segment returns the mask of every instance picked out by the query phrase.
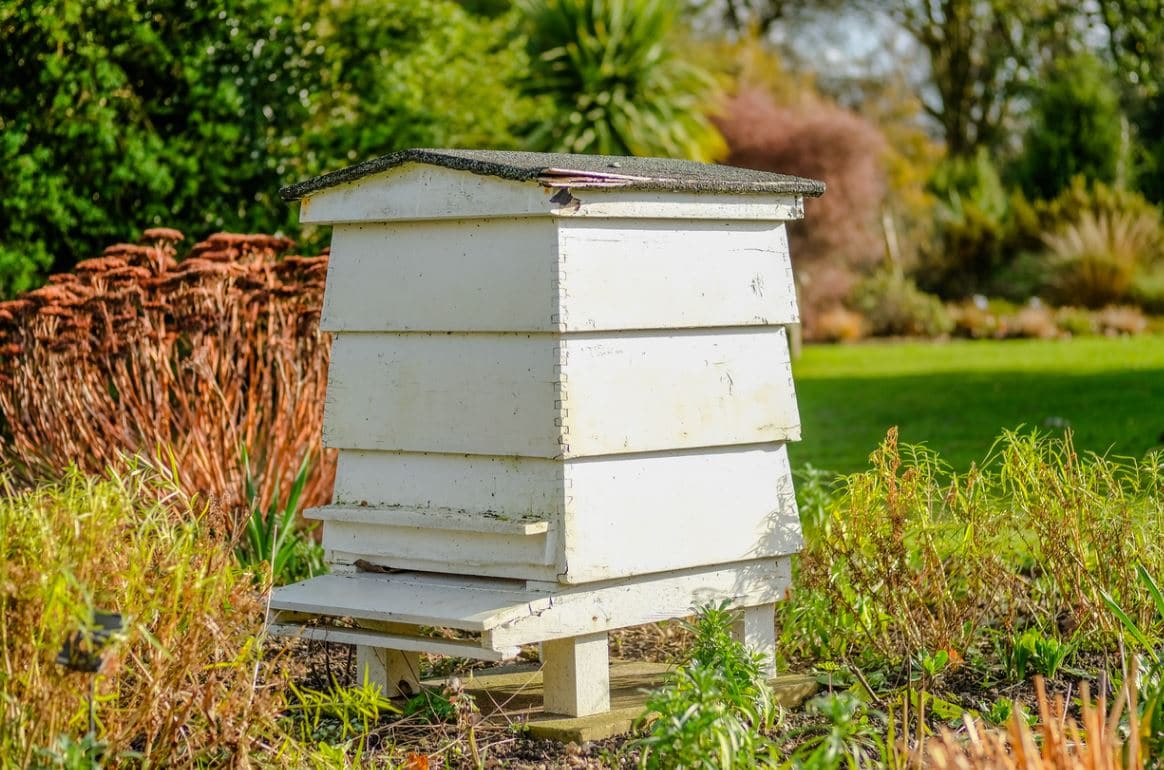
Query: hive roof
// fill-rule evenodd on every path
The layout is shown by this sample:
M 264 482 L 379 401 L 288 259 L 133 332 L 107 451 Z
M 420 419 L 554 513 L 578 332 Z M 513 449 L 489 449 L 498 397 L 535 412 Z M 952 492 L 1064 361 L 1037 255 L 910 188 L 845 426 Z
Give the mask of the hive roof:
M 672 192 L 704 192 L 750 194 L 767 193 L 820 196 L 826 188 L 820 181 L 776 173 L 682 160 L 637 157 L 479 150 L 431 149 L 409 149 L 386 155 L 285 187 L 279 192 L 285 200 L 297 200 L 319 191 L 391 169 L 410 162 L 421 163 L 522 182 L 534 181 L 548 187 L 583 189 L 604 188 Z

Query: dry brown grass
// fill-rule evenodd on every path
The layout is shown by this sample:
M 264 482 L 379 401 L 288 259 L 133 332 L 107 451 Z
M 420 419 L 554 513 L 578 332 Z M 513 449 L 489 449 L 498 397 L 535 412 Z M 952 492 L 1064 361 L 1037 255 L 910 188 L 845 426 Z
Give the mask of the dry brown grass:
M 1066 717 L 1066 705 L 1061 695 L 1050 702 L 1041 676 L 1035 680 L 1040 720 L 1036 729 L 1032 730 L 1017 711 L 1003 732 L 981 731 L 967 718 L 965 733 L 959 736 L 947 730 L 938 739 L 927 742 L 922 752 L 926 765 L 937 770 L 1141 770 L 1150 763 L 1140 748 L 1135 717 L 1127 721 L 1132 730 L 1126 744 L 1119 734 L 1120 722 L 1125 710 L 1135 714 L 1136 689 L 1134 685 L 1123 687 L 1109 710 L 1104 699 L 1092 700 L 1085 682 L 1081 694 L 1081 724 Z
M 152 456 L 162 447 L 172 448 L 185 490 L 209 498 L 228 511 L 241 504 L 244 485 L 239 449 L 248 448 L 264 507 L 277 484 L 287 489 L 306 451 L 315 458 L 303 499 L 308 505 L 327 501 L 333 481 L 335 459 L 322 453 L 320 434 L 330 340 L 317 329 L 328 257 L 283 256 L 294 244 L 283 237 L 219 233 L 192 247 L 182 260 L 175 251 L 181 232 L 160 228 L 145 231 L 141 243 L 112 245 L 99 257 L 79 262 L 74 273 L 52 276 L 48 285 L 0 305 L 0 454 L 27 480 L 58 473 L 71 463 L 88 472 L 100 472 L 124 453 Z

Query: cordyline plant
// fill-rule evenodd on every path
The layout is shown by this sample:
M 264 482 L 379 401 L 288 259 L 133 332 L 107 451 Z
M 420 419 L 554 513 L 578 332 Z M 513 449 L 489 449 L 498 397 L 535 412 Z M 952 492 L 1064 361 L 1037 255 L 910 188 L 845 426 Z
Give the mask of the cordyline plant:
M 0 455 L 28 480 L 53 474 L 73 463 L 86 472 L 100 472 L 126 454 L 152 456 L 168 447 L 185 491 L 209 498 L 223 512 L 238 512 L 246 486 L 240 452 L 245 446 L 258 481 L 258 500 L 265 508 L 277 486 L 289 488 L 306 453 L 314 459 L 301 499 L 307 505 L 323 502 L 331 495 L 335 460 L 323 453 L 320 436 L 329 347 L 328 337 L 317 329 L 328 256 L 284 256 L 294 243 L 284 237 L 219 233 L 193 246 L 181 261 L 175 249 L 183 234 L 159 227 L 144 232 L 141 243 L 109 246 L 102 256 L 77 263 L 75 272 L 53 276 L 47 285 L 0 306 Z

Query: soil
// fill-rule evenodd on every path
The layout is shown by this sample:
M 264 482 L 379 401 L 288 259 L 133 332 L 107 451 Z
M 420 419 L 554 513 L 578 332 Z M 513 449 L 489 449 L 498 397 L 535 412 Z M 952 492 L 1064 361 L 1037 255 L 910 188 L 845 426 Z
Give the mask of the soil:
M 478 767 L 471 754 L 468 723 L 474 722 L 472 732 L 483 767 L 522 770 L 548 770 L 590 768 L 636 768 L 639 754 L 633 747 L 633 735 L 580 744 L 533 739 L 519 726 L 480 721 L 478 717 L 429 721 L 416 714 L 384 718 L 367 736 L 365 757 L 378 754 L 408 770 L 435 770 Z M 1006 683 L 998 672 L 985 672 L 964 666 L 947 673 L 927 689 L 929 695 L 960 708 L 986 714 L 997 700 L 1016 702 L 1031 715 L 1039 713 L 1034 682 Z M 346 645 L 315 642 L 291 641 L 283 649 L 300 668 L 299 686 L 325 690 L 331 681 L 347 687 L 356 684 L 353 648 Z M 688 650 L 689 634 L 675 621 L 610 632 L 611 655 L 615 658 L 661 662 L 680 662 Z M 1045 685 L 1052 702 L 1059 695 L 1067 705 L 1068 717 L 1075 717 L 1081 684 L 1085 682 L 1093 695 L 1109 680 L 1100 673 L 1113 664 L 1107 656 L 1078 656 L 1073 667 Z M 786 712 L 772 737 L 786 749 L 796 744 L 787 742 L 788 734 L 807 735 L 828 723 L 803 707 Z M 422 679 L 454 678 L 491 664 L 436 656 L 422 656 Z M 927 707 L 927 730 L 934 735 L 942 729 L 963 730 L 960 719 L 949 719 L 931 706 Z M 821 674 L 822 692 L 850 687 L 851 676 Z M 537 661 L 536 647 L 522 650 L 522 660 Z

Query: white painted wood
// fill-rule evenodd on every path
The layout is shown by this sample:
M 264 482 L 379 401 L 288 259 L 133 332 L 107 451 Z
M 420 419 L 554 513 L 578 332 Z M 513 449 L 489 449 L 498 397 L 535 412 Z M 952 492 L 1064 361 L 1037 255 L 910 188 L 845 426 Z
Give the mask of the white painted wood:
M 334 231 L 320 327 L 326 331 L 557 331 L 558 298 L 557 231 L 551 219 L 479 219 L 339 225 Z
M 577 459 L 564 463 L 568 501 L 561 541 L 564 548 L 562 583 L 579 583 L 707 565 L 720 564 L 799 552 L 802 540 L 786 446 L 775 444 Z
M 327 520 L 324 541 L 331 545 L 333 566 L 338 569 L 359 559 L 404 569 L 443 571 L 574 584 L 797 552 L 802 542 L 786 449 L 778 443 L 575 458 L 561 462 L 545 459 L 341 451 L 338 465 L 336 495 L 349 501 L 305 514 Z M 439 495 L 439 501 L 486 510 L 425 508 L 427 494 Z M 358 529 L 330 522 L 370 525 Z M 391 503 L 394 492 L 404 504 Z
M 362 222 L 386 222 L 403 220 L 458 219 L 510 216 L 549 216 L 558 206 L 549 200 L 557 192 L 533 183 L 521 183 L 422 164 L 411 163 L 314 193 L 300 200 L 300 222 L 306 224 L 332 224 Z
M 420 692 L 420 671 L 419 652 L 412 650 L 386 649 L 380 646 L 356 645 L 356 677 L 358 682 L 378 685 L 385 696 L 390 698 L 411 696 Z M 409 631 L 409 626 L 400 624 L 374 621 L 361 621 L 365 626 L 377 631 L 389 634 Z
M 552 335 L 497 334 L 338 334 L 333 339 L 324 421 L 324 441 L 327 446 L 350 449 L 461 453 L 555 457 L 560 453 L 556 403 L 558 399 L 557 341 Z
M 792 581 L 788 556 L 731 565 L 623 578 L 618 580 L 567 588 L 553 593 L 550 610 L 535 611 L 494 624 L 483 635 L 484 643 L 491 648 L 518 645 L 601 632 L 629 626 L 689 616 L 694 606 L 719 603 L 726 600 L 737 607 L 771 603 L 780 600 Z
M 300 222 L 304 224 L 329 224 L 454 218 L 543 216 L 613 218 L 727 219 L 785 221 L 803 217 L 803 202 L 801 196 L 772 194 L 657 193 L 611 189 L 573 189 L 571 201 L 561 205 L 550 200 L 561 191 L 532 182 L 518 182 L 422 164 L 411 163 L 314 193 L 300 200 Z
M 497 662 L 514 658 L 520 654 L 520 648 L 512 648 L 498 651 L 482 648 L 477 641 L 433 638 L 399 633 L 393 634 L 364 629 L 327 626 L 308 626 L 291 623 L 278 623 L 268 626 L 268 633 L 278 636 L 407 651 L 421 652 Z
M 299 612 L 365 620 L 382 620 L 414 626 L 446 627 L 481 633 L 484 648 L 500 651 L 534 642 L 596 634 L 623 627 L 690 615 L 692 607 L 727 600 L 737 608 L 779 602 L 792 581 L 788 556 L 716 567 L 634 577 L 551 592 L 527 590 L 519 582 L 419 573 L 385 574 L 363 573 L 353 576 L 325 575 L 273 590 L 270 605 L 272 612 Z
M 776 222 L 637 220 L 562 220 L 558 226 L 561 267 L 560 329 L 567 331 L 682 328 L 785 324 L 799 320 L 784 223 Z
M 799 424 L 785 332 L 776 326 L 713 330 L 575 335 L 559 339 L 552 335 L 512 334 L 339 334 L 333 341 L 323 440 L 328 446 L 347 449 L 566 457 L 795 440 L 799 438 Z
M 434 508 L 426 509 L 412 509 L 397 507 L 354 507 L 333 505 L 305 510 L 302 515 L 308 519 L 384 526 L 458 531 L 468 533 L 503 535 L 537 535 L 547 533 L 549 525 L 546 521 L 532 518 L 513 518 L 492 513 L 476 513 L 460 510 Z
M 763 655 L 763 665 L 762 672 L 769 678 L 776 676 L 775 659 L 776 654 L 775 603 L 744 607 L 740 610 L 733 624 L 732 633 L 734 638 L 753 651 Z
M 555 541 L 548 541 L 547 534 L 500 534 L 332 520 L 323 529 L 322 544 L 334 564 L 354 563 L 358 558 L 383 567 L 497 577 L 554 579 L 557 573 Z
M 326 331 L 568 331 L 685 328 L 795 323 L 798 319 L 786 236 L 782 222 L 641 220 L 601 220 L 481 219 L 339 225 L 334 232 L 321 326 Z
M 560 207 L 552 213 L 562 217 L 587 218 L 714 220 L 790 221 L 803 218 L 804 209 L 802 196 L 770 194 L 730 194 L 628 191 L 615 189 L 571 190 L 575 202 Z
M 270 604 L 271 610 L 313 613 L 317 615 L 397 622 L 417 626 L 445 627 L 480 632 L 511 619 L 549 608 L 549 594 L 528 591 L 517 581 L 490 580 L 448 575 L 409 573 L 394 575 L 361 573 L 357 575 L 322 575 L 294 584 L 273 589 Z M 495 650 L 514 645 L 490 645 Z
M 609 660 L 607 634 L 603 632 L 585 636 L 549 641 L 542 644 L 544 708 L 545 712 L 576 717 L 608 712 L 610 708 Z
M 561 412 L 564 457 L 783 441 L 800 439 L 799 422 L 785 332 L 779 327 L 757 327 L 726 330 L 572 336 L 561 341 L 563 377 Z
M 543 458 L 385 452 L 346 450 L 338 453 L 334 497 L 337 504 L 381 506 L 396 505 L 405 507 L 463 509 L 470 511 L 490 511 L 510 517 L 541 516 L 552 517 L 563 509 L 563 468 L 560 462 Z

